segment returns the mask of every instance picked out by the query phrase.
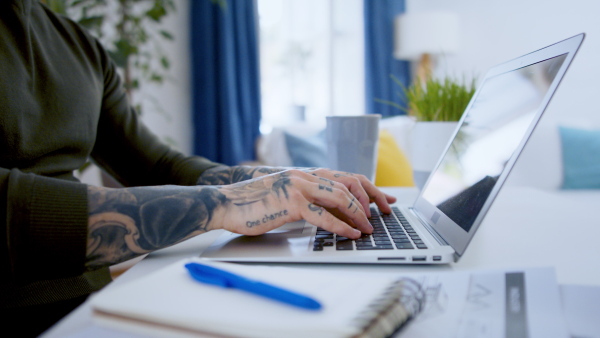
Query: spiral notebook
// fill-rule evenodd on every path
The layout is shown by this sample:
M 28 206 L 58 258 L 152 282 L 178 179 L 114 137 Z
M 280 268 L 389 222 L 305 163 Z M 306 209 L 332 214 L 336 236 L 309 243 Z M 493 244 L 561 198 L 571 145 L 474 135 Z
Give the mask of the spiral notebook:
M 418 281 L 395 274 L 370 274 L 347 272 L 336 272 L 319 269 L 253 266 L 211 262 L 197 258 L 190 258 L 170 265 L 143 278 L 115 288 L 105 290 L 90 299 L 97 324 L 150 336 L 195 336 L 199 335 L 249 337 L 388 337 L 419 313 L 424 302 L 424 293 Z M 184 265 L 189 262 L 198 262 L 308 295 L 318 300 L 323 305 L 319 311 L 311 311 L 295 307 L 234 289 L 226 289 L 198 282 L 191 278 Z

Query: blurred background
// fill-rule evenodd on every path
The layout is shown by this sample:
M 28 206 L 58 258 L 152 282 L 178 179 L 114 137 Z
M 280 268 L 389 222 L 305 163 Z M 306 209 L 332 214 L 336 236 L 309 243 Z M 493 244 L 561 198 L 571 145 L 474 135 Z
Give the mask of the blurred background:
M 600 2 L 587 0 L 509 0 L 489 2 L 469 0 L 154 0 L 108 2 L 118 14 L 120 4 L 129 2 L 131 12 L 149 12 L 159 4 L 167 9 L 148 33 L 148 37 L 169 35 L 157 44 L 161 47 L 145 47 L 144 53 L 153 53 L 159 48 L 169 66 L 161 70 L 160 81 L 140 81 L 134 90 L 133 99 L 140 108 L 143 118 L 153 131 L 186 154 L 199 154 L 227 164 L 257 162 L 257 141 L 279 128 L 316 131 L 324 127 L 326 115 L 352 115 L 377 113 L 387 117 L 406 114 L 406 110 L 381 102 L 388 101 L 407 107 L 400 85 L 411 85 L 425 64 L 434 77 L 454 76 L 468 81 L 481 78 L 489 67 L 582 32 L 587 33 L 586 40 L 548 110 L 547 119 L 566 121 L 570 124 L 600 125 L 600 114 L 596 97 L 600 91 L 600 69 L 596 61 L 600 51 L 600 28 L 595 15 L 600 12 Z M 101 40 L 110 47 L 115 43 L 114 30 L 108 27 Z M 70 16 L 81 17 L 81 8 L 67 8 Z M 400 15 L 405 16 L 402 28 L 398 28 Z M 155 62 L 164 63 L 161 56 Z M 142 69 L 132 69 L 134 75 Z M 80 3 L 67 0 L 67 4 Z

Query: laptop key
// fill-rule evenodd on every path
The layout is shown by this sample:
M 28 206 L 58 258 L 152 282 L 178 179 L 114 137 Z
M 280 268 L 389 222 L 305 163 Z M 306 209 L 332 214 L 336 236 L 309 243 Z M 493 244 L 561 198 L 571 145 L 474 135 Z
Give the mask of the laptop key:
M 352 250 L 354 249 L 353 242 L 352 240 L 347 239 L 343 240 L 337 241 L 336 246 L 336 250 Z
M 397 250 L 398 249 L 414 249 L 413 245 L 410 243 L 396 243 Z
M 383 250 L 393 250 L 393 245 L 389 244 L 391 245 L 379 245 L 375 246 L 375 248 Z
M 372 242 L 370 238 L 368 239 L 361 239 L 354 241 L 356 245 L 372 245 Z

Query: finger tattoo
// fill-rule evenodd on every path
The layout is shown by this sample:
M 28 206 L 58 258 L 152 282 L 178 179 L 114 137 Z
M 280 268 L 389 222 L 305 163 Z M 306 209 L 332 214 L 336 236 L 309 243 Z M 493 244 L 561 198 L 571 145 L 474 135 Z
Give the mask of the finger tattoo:
M 280 192 L 283 193 L 286 199 L 289 199 L 288 190 L 287 192 L 287 187 L 292 185 L 292 181 L 289 177 L 289 173 L 284 172 L 284 173 L 279 174 L 279 176 L 272 186 L 272 190 L 276 193 L 279 198 L 280 196 Z
M 309 203 L 308 206 L 309 210 L 316 212 L 320 215 L 322 215 L 324 209 L 322 207 L 315 205 L 311 203 Z

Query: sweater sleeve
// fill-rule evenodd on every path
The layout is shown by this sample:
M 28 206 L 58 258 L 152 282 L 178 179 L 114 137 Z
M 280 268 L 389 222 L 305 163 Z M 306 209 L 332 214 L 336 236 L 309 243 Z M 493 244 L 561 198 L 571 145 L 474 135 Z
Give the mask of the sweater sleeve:
M 4 260 L 8 266 L 2 271 L 8 271 L 14 282 L 21 283 L 43 278 L 48 279 L 78 275 L 83 273 L 86 247 L 87 229 L 87 190 L 84 184 L 24 173 L 16 169 L 9 171 L 2 169 L 2 188 L 4 214 L 2 218 L 6 223 L 6 250 L 2 251 L 8 255 Z
M 7 230 L 0 235 L 0 310 L 47 304 L 87 295 L 102 288 L 112 280 L 108 268 L 85 271 L 85 258 L 87 231 L 87 187 L 80 183 L 45 177 L 29 173 L 24 173 L 16 169 L 8 170 L 0 167 L 0 226 Z

